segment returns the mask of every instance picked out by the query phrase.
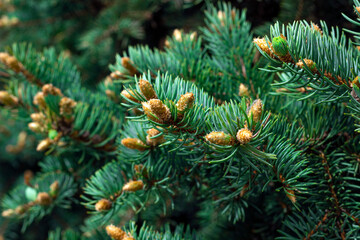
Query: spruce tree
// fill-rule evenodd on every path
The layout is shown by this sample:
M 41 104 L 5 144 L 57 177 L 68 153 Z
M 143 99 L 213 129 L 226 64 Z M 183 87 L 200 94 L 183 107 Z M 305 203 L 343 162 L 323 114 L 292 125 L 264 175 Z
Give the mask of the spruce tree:
M 267 37 L 254 37 L 244 11 L 239 11 L 224 3 L 216 6 L 209 5 L 205 15 L 205 25 L 194 33 L 176 29 L 166 42 L 164 51 L 143 46 L 129 47 L 127 51 L 118 55 L 114 64 L 110 65 L 111 74 L 93 90 L 83 87 L 79 71 L 63 53 L 59 55 L 51 48 L 38 52 L 29 44 L 15 44 L 0 54 L 0 75 L 4 85 L 0 92 L 1 116 L 13 118 L 12 126 L 2 126 L 1 133 L 6 135 L 19 121 L 27 124 L 15 145 L 8 145 L 6 154 L 26 154 L 25 146 L 36 148 L 39 170 L 34 173 L 26 171 L 2 197 L 2 213 L 0 233 L 4 239 L 40 239 L 28 229 L 35 227 L 41 231 L 42 223 L 46 222 L 48 239 L 93 239 L 136 240 L 157 239 L 356 239 L 360 236 L 359 153 L 360 89 L 358 63 L 360 55 L 357 41 L 360 33 L 348 30 L 355 40 L 347 37 L 343 31 L 335 27 L 329 29 L 325 22 L 313 23 L 299 20 L 287 25 L 273 24 Z M 343 15 L 354 25 L 360 25 L 360 1 L 354 0 L 354 9 L 358 19 Z M 21 162 L 16 163 L 21 169 Z

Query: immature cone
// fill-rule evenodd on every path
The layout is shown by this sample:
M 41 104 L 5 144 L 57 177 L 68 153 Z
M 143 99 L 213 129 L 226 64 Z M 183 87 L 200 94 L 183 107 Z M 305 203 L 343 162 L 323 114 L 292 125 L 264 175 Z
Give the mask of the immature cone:
M 133 149 L 135 149 L 141 151 L 145 151 L 149 147 L 140 140 L 141 139 L 134 138 L 125 138 L 121 140 L 121 144 L 128 148 Z
M 175 29 L 173 32 L 173 36 L 174 36 L 176 41 L 181 42 L 182 40 L 182 34 L 180 30 L 179 29 Z
M 275 53 L 277 55 L 281 57 L 285 57 L 288 54 L 289 50 L 288 44 L 285 37 L 282 34 L 281 36 L 275 37 L 272 40 L 272 46 Z
M 24 173 L 24 182 L 27 186 L 31 186 L 31 183 L 30 183 L 33 178 L 34 175 L 32 171 L 30 170 L 26 170 Z
M 135 102 L 139 103 L 141 102 L 134 97 L 132 96 L 136 96 L 135 95 L 134 91 L 130 90 L 123 90 L 121 93 L 122 96 L 130 100 Z
M 156 99 L 158 98 L 156 93 L 150 82 L 143 79 L 140 79 L 138 84 L 141 92 L 146 99 L 148 100 L 152 99 Z
M 305 68 L 304 61 L 306 65 L 313 73 L 317 72 L 317 70 L 316 63 L 314 62 L 310 59 L 302 59 L 304 60 L 299 60 L 296 64 L 296 66 L 301 67 L 299 68 L 305 69 Z
M 47 139 L 43 139 L 42 142 L 41 140 L 36 149 L 38 151 L 44 151 L 48 149 L 51 145 L 51 140 L 49 138 L 45 138 Z
M 61 96 L 62 94 L 60 89 L 56 87 L 51 84 L 44 84 L 42 88 L 42 93 L 43 91 L 44 96 L 51 95 L 57 96 Z
M 73 110 L 77 104 L 73 99 L 66 97 L 62 97 L 59 104 L 60 110 L 60 114 L 68 116 L 73 114 Z
M 49 192 L 52 197 L 53 197 L 57 196 L 59 189 L 59 183 L 60 182 L 57 181 L 53 182 L 50 186 L 50 192 Z
M 124 74 L 119 71 L 114 71 L 116 72 L 112 72 L 110 75 L 110 78 L 113 79 L 120 79 L 124 77 Z
M 191 41 L 196 40 L 197 36 L 197 32 L 195 30 L 192 34 L 191 32 L 190 39 L 191 40 L 193 40 Z
M 2 105 L 11 106 L 16 106 L 18 103 L 18 98 L 10 94 L 6 91 L 0 91 L 0 103 L 4 104 Z
M 143 189 L 144 185 L 142 180 L 139 180 L 135 181 L 131 181 L 125 184 L 122 189 L 124 191 L 135 192 L 139 190 Z
M 126 69 L 127 69 L 130 75 L 135 75 L 137 72 L 136 68 L 133 66 L 133 62 L 129 59 L 131 58 L 126 57 L 122 57 L 121 62 L 122 66 Z
M 29 129 L 34 132 L 37 133 L 38 133 L 42 132 L 42 128 L 39 123 L 35 122 L 30 122 L 28 125 Z
M 263 105 L 261 100 L 260 99 L 256 99 L 252 104 L 248 113 L 248 117 L 252 117 L 250 116 L 252 115 L 253 120 L 255 123 L 259 121 L 261 118 Z
M 270 42 L 266 42 L 265 38 L 254 38 L 253 41 L 263 52 L 267 53 L 270 57 L 274 58 L 275 56 L 272 52 L 270 48 L 272 47 L 272 44 Z
M 244 128 L 240 129 L 237 133 L 237 137 L 236 135 L 238 141 L 243 145 L 249 143 L 251 140 L 253 136 L 252 132 L 246 128 Z
M 106 226 L 106 231 L 107 233 L 112 239 L 117 240 L 124 240 L 124 237 L 126 237 L 126 234 L 122 229 L 115 226 L 111 224 L 111 225 Z
M 151 138 L 159 134 L 161 132 L 154 128 L 147 130 L 147 132 L 146 143 L 151 146 L 156 146 L 164 142 L 164 135 L 159 136 L 155 138 Z
M 153 112 L 152 112 L 150 104 L 147 102 L 142 102 L 142 107 L 146 116 L 151 120 L 155 122 L 157 122 L 161 123 L 161 120 L 157 119 Z
M 151 112 L 159 119 L 161 123 L 165 122 L 165 123 L 169 121 L 171 118 L 171 113 L 169 109 L 161 100 L 157 99 L 152 99 L 148 101 L 148 102 L 150 106 Z
M 12 209 L 6 209 L 8 210 L 4 210 L 1 215 L 6 218 L 6 217 L 10 217 L 16 214 L 16 212 Z
M 250 96 L 249 90 L 247 86 L 242 83 L 239 85 L 239 96 L 242 97 L 246 96 Z
M 214 144 L 221 145 L 233 145 L 235 140 L 234 139 L 231 135 L 227 134 L 226 134 L 223 132 L 212 132 L 208 134 L 205 137 L 206 140 Z
M 44 114 L 40 112 L 41 113 L 32 113 L 30 116 L 33 121 L 39 123 L 43 123 L 46 119 L 46 118 Z
M 177 106 L 177 110 L 181 113 L 188 109 L 192 108 L 193 104 L 194 104 L 195 98 L 193 93 L 187 93 L 183 95 L 182 94 L 179 100 L 176 105 Z
M 360 86 L 359 77 L 357 76 L 352 82 L 353 85 L 355 85 L 360 88 Z
M 38 92 L 34 97 L 33 102 L 34 104 L 40 106 L 38 107 L 46 108 L 45 96 L 43 92 Z
M 37 196 L 36 201 L 38 204 L 43 206 L 47 206 L 51 204 L 52 200 L 51 196 L 46 192 L 39 192 Z
M 104 199 L 99 200 L 95 205 L 95 210 L 99 212 L 102 211 L 108 210 L 111 209 L 112 205 L 112 202 L 109 200 L 104 198 Z

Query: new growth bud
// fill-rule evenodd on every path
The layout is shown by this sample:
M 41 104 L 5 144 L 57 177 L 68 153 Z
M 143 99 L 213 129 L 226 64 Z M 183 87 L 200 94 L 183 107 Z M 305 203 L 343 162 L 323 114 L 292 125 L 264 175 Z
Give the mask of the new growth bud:
M 247 86 L 242 83 L 239 85 L 239 96 L 242 97 L 246 96 L 250 96 L 249 90 Z
M 139 191 L 137 190 L 142 190 L 144 186 L 144 184 L 142 180 L 139 180 L 135 181 L 131 181 L 125 184 L 122 189 L 123 191 L 134 192 Z
M 59 183 L 58 181 L 55 181 L 50 185 L 49 189 L 50 187 L 50 192 L 49 192 L 51 196 L 52 197 L 56 197 L 58 193 L 59 189 Z
M 61 115 L 69 116 L 73 114 L 73 109 L 76 107 L 77 103 L 73 100 L 67 97 L 62 97 L 59 104 L 60 112 Z
M 264 52 L 267 53 L 270 57 L 274 58 L 275 57 L 270 48 L 272 47 L 272 44 L 271 43 L 266 41 L 265 38 L 256 38 L 252 41 Z
M 288 44 L 285 37 L 282 34 L 281 36 L 275 37 L 272 40 L 272 46 L 274 50 L 275 54 L 281 57 L 285 57 L 288 54 L 289 50 Z
M 109 200 L 104 198 L 100 200 L 95 204 L 95 210 L 99 212 L 101 211 L 105 211 L 111 209 L 112 205 L 112 202 Z
M 181 113 L 182 113 L 187 110 L 193 107 L 193 106 L 195 99 L 194 94 L 192 93 L 187 93 L 183 95 L 182 94 L 179 100 L 176 105 L 177 106 L 177 110 Z
M 131 58 L 126 57 L 122 57 L 121 62 L 122 66 L 128 71 L 130 75 L 135 75 L 137 72 L 136 68 L 133 66 L 133 62 L 129 59 Z
M 132 96 L 136 96 L 135 95 L 134 91 L 127 89 L 129 90 L 123 90 L 121 93 L 122 96 L 130 100 L 135 102 L 139 103 L 141 102 L 134 97 Z
M 317 71 L 317 67 L 315 62 L 314 62 L 310 59 L 302 59 L 304 60 L 299 60 L 296 64 L 296 66 L 301 67 L 299 68 L 305 69 L 305 66 L 306 65 L 310 70 L 311 72 L 316 73 Z M 305 63 L 305 65 L 303 64 Z
M 180 30 L 179 29 L 175 29 L 173 32 L 173 36 L 174 36 L 176 41 L 181 42 L 182 40 L 182 34 Z
M 51 84 L 44 84 L 42 88 L 42 93 L 43 91 L 44 96 L 51 95 L 57 96 L 61 96 L 62 94 L 60 89 L 56 87 Z
M 158 98 L 156 93 L 150 82 L 142 79 L 140 79 L 138 84 L 141 92 L 143 95 L 147 100 L 153 99 L 157 99 Z
M 47 206 L 51 204 L 52 200 L 51 196 L 46 192 L 39 192 L 37 196 L 36 201 L 38 204 L 43 206 Z
M 252 132 L 246 128 L 244 128 L 240 129 L 237 133 L 237 137 L 236 135 L 238 142 L 239 140 L 240 144 L 244 145 L 250 142 L 253 136 Z
M 147 130 L 147 132 L 146 143 L 151 146 L 156 146 L 164 142 L 164 135 L 161 135 L 155 138 L 152 138 L 160 134 L 160 133 L 161 132 L 154 128 Z
M 43 92 L 38 92 L 34 97 L 33 101 L 34 105 L 36 105 L 42 108 L 46 108 L 46 106 L 45 97 Z
M 149 148 L 146 144 L 145 144 L 139 139 L 135 138 L 125 138 L 121 140 L 121 144 L 128 148 L 133 149 L 139 150 L 140 151 L 144 151 Z
M 40 125 L 39 123 L 35 122 L 30 122 L 28 125 L 29 129 L 34 132 L 37 133 L 39 133 L 43 131 L 43 129 Z
M 52 142 L 49 138 L 45 138 L 47 139 L 43 139 L 42 142 L 41 140 L 36 149 L 36 150 L 42 152 L 40 151 L 44 151 L 47 150 L 50 146 Z
M 0 91 L 0 103 L 4 104 L 2 105 L 11 106 L 16 106 L 18 103 L 18 98 L 10 94 L 6 91 Z
M 111 224 L 111 225 L 106 226 L 106 231 L 107 233 L 112 239 L 117 240 L 124 240 L 124 239 L 126 236 L 126 234 L 122 229 L 115 226 Z
M 260 99 L 256 99 L 252 104 L 248 113 L 248 117 L 250 118 L 252 114 L 252 116 L 253 122 L 257 123 L 261 118 L 263 105 L 261 100 Z
M 208 142 L 219 145 L 233 145 L 235 141 L 234 138 L 230 135 L 223 132 L 211 132 L 205 136 L 205 138 Z
M 169 109 L 161 100 L 157 99 L 151 99 L 151 100 L 147 102 L 149 103 L 151 111 L 158 119 L 157 123 L 158 122 L 161 123 L 165 123 L 169 121 L 171 118 L 171 113 Z

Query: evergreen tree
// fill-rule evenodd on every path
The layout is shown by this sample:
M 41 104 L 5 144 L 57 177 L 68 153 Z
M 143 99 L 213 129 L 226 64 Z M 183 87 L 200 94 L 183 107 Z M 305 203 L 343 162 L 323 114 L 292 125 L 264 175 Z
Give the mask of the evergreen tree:
M 22 121 L 29 125 L 18 137 L 16 144 L 7 146 L 9 154 L 27 154 L 23 150 L 38 139 L 35 158 L 40 158 L 38 171 L 34 173 L 27 171 L 2 198 L 1 234 L 4 239 L 40 239 L 45 234 L 50 239 L 113 239 L 118 240 L 173 239 L 357 239 L 360 235 L 359 156 L 360 84 L 358 78 L 359 47 L 356 41 L 349 40 L 341 30 L 304 21 L 283 25 L 277 23 L 271 27 L 269 36 L 254 38 L 244 11 L 240 12 L 227 3 L 209 7 L 205 14 L 205 25 L 196 32 L 177 30 L 166 41 L 164 50 L 151 49 L 147 46 L 129 47 L 128 52 L 116 56 L 116 62 L 110 66 L 111 74 L 93 90 L 84 87 L 77 69 L 64 54 L 57 55 L 53 48 L 38 52 L 29 44 L 15 44 L 5 52 L 0 53 L 0 75 L 5 85 L 0 93 L 1 116 L 11 116 L 15 125 Z M 354 0 L 354 9 L 359 18 L 355 20 L 345 16 L 353 24 L 360 26 L 360 1 Z M 28 229 L 46 222 L 46 228 L 40 228 L 36 236 Z M 14 127 L 4 125 L 0 133 L 11 132 Z M 348 30 L 358 40 L 360 33 Z

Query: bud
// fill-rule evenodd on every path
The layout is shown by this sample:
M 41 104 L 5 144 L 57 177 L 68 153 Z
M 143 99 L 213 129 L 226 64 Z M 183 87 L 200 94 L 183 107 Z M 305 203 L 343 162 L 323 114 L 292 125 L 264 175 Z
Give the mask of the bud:
M 176 105 L 177 106 L 177 110 L 182 113 L 183 112 L 188 109 L 192 108 L 195 100 L 194 94 L 192 93 L 187 93 L 183 95 L 182 94 L 179 100 Z
M 14 56 L 10 56 L 10 54 L 5 60 L 5 64 L 10 68 L 17 73 L 21 71 L 22 67 L 22 64 L 19 62 L 18 61 Z
M 252 132 L 246 128 L 244 128 L 240 129 L 237 133 L 237 137 L 236 135 L 238 141 L 243 145 L 249 143 L 251 140 L 253 136 Z
M 51 204 L 52 200 L 51 196 L 46 192 L 39 192 L 37 196 L 36 201 L 38 204 L 43 206 L 47 206 Z
M 285 57 L 288 53 L 289 51 L 288 44 L 285 37 L 282 35 L 277 37 L 276 37 L 272 39 L 272 46 L 274 50 L 275 54 L 276 54 L 281 57 Z
M 360 88 L 359 77 L 358 76 L 352 81 L 352 85 L 353 84 Z
M 45 138 L 47 139 L 43 139 L 42 142 L 41 140 L 36 149 L 38 151 L 43 151 L 47 150 L 50 146 L 51 144 L 51 140 L 49 138 Z
M 246 96 L 250 96 L 249 90 L 247 86 L 242 83 L 239 85 L 239 96 L 242 97 Z
M 121 93 L 121 94 L 123 97 L 128 99 L 134 102 L 140 103 L 141 102 L 134 97 L 135 95 L 134 91 L 130 90 L 123 90 Z
M 15 208 L 15 212 L 17 215 L 21 215 L 25 213 L 29 208 L 29 205 L 21 205 Z
M 18 103 L 18 98 L 10 94 L 6 91 L 0 91 L 0 103 L 1 103 L 7 106 L 16 106 Z
M 44 95 L 45 96 L 49 95 L 60 96 L 62 95 L 61 90 L 59 88 L 55 87 L 51 84 L 45 84 L 44 86 L 43 84 L 42 91 Z
M 270 42 L 266 42 L 265 38 L 256 38 L 252 41 L 264 52 L 267 53 L 270 57 L 274 58 L 275 57 L 270 48 L 272 47 L 272 44 Z
M 209 142 L 214 143 L 212 144 L 223 145 L 233 145 L 235 140 L 234 139 L 231 135 L 227 134 L 226 134 L 223 132 L 211 132 L 205 136 L 205 139 Z
M 58 193 L 59 189 L 59 183 L 58 181 L 55 181 L 50 185 L 49 189 L 50 187 L 50 192 L 49 192 L 51 196 L 52 197 L 56 197 Z
M 111 209 L 112 205 L 112 202 L 107 199 L 104 198 L 100 200 L 95 204 L 95 210 L 99 212 L 102 211 L 108 210 Z
M 7 53 L 5 52 L 0 52 L 0 61 L 5 64 L 7 58 L 11 56 Z
M 154 128 L 147 130 L 147 132 L 146 143 L 151 146 L 156 146 L 164 142 L 164 135 L 159 136 L 155 138 L 152 137 L 159 135 L 160 133 L 161 132 Z
M 220 21 L 222 26 L 224 26 L 224 21 L 226 17 L 226 16 L 224 11 L 218 11 L 217 16 Z
M 136 181 L 131 181 L 125 184 L 122 189 L 124 191 L 135 192 L 139 190 L 142 190 L 144 186 L 143 182 L 142 180 L 138 180 Z
M 158 98 L 156 93 L 150 82 L 142 79 L 140 79 L 138 84 L 141 92 L 143 95 L 147 100 L 153 99 L 157 99 Z
M 114 71 L 116 72 L 112 72 L 110 75 L 110 78 L 113 79 L 120 79 L 124 78 L 124 74 L 119 71 Z
M 31 118 L 34 122 L 39 123 L 43 123 L 46 119 L 45 115 L 44 114 L 40 112 L 41 113 L 34 113 L 30 115 Z
M 27 186 L 31 186 L 31 185 L 30 181 L 32 180 L 34 175 L 32 171 L 30 170 L 26 170 L 24 173 L 24 182 Z
M 117 240 L 123 240 L 126 235 L 126 234 L 122 229 L 115 226 L 111 224 L 111 225 L 106 226 L 106 231 L 107 233 L 112 239 Z
M 34 104 L 40 106 L 38 107 L 46 108 L 46 104 L 45 100 L 44 96 L 45 97 L 43 92 L 38 92 L 34 97 L 33 102 Z
M 261 118 L 262 113 L 262 109 L 263 105 L 261 100 L 260 99 L 256 99 L 252 104 L 248 113 L 248 117 L 250 118 L 252 114 L 253 122 L 257 123 Z
M 360 7 L 356 7 L 356 10 L 359 15 L 360 13 Z
M 190 39 L 191 41 L 196 40 L 197 36 L 197 32 L 195 30 L 194 32 L 190 34 Z
M 6 218 L 7 217 L 11 217 L 17 213 L 12 209 L 6 209 L 8 210 L 4 210 L 1 215 Z
M 148 149 L 149 147 L 145 144 L 139 139 L 135 138 L 125 138 L 121 140 L 121 144 L 128 148 L 133 149 L 139 150 L 140 151 L 144 151 Z
M 173 36 L 174 36 L 176 41 L 181 42 L 182 40 L 182 34 L 180 30 L 179 29 L 175 29 L 173 32 Z
M 51 128 L 48 132 L 48 137 L 50 140 L 54 140 L 58 135 L 58 132 L 56 130 L 52 129 Z
M 105 93 L 109 99 L 114 100 L 116 100 L 116 96 L 115 92 L 109 89 L 107 89 L 106 88 Z
M 296 66 L 301 67 L 299 68 L 305 69 L 304 63 L 304 61 L 306 65 L 313 73 L 317 72 L 317 70 L 316 63 L 314 62 L 310 59 L 304 59 L 302 60 L 298 60 L 300 61 L 296 63 Z
M 146 116 L 151 120 L 155 122 L 157 122 L 161 123 L 162 122 L 158 119 L 156 117 L 152 111 L 151 110 L 150 104 L 147 102 L 142 102 L 142 107 Z
M 42 132 L 42 128 L 39 123 L 35 122 L 30 122 L 28 125 L 29 129 L 34 132 L 37 133 L 38 133 Z
M 295 193 L 294 195 L 294 190 L 290 190 L 288 189 L 285 191 L 287 196 L 294 205 L 296 201 Z
M 171 113 L 169 109 L 161 100 L 157 99 L 152 99 L 148 101 L 151 111 L 161 122 L 168 122 L 171 118 Z
M 61 115 L 69 116 L 73 114 L 73 107 L 74 109 L 77 104 L 75 101 L 67 97 L 62 97 L 59 104 L 60 112 Z
M 322 35 L 323 33 L 320 27 L 316 24 L 312 23 L 312 29 L 318 32 Z
M 136 240 L 131 236 L 126 235 L 123 239 L 124 240 Z
M 137 69 L 133 66 L 133 62 L 129 59 L 131 58 L 126 57 L 122 57 L 121 62 L 122 66 L 126 69 L 127 69 L 130 75 L 135 75 L 137 73 Z

